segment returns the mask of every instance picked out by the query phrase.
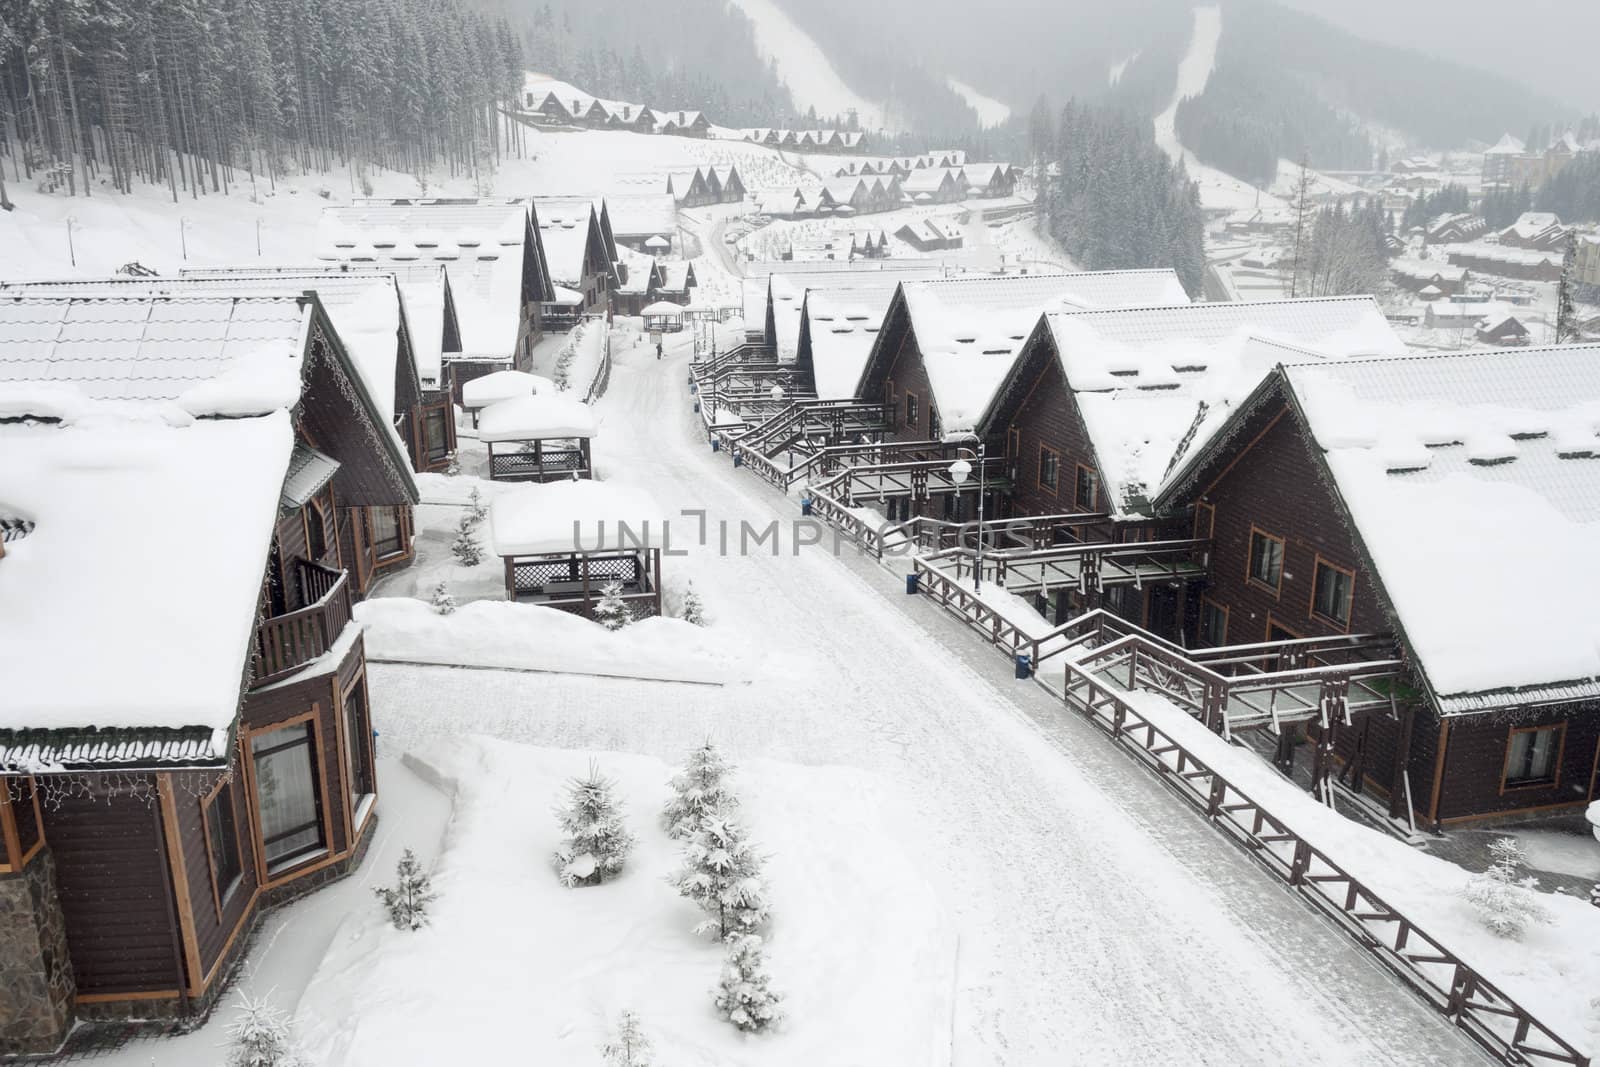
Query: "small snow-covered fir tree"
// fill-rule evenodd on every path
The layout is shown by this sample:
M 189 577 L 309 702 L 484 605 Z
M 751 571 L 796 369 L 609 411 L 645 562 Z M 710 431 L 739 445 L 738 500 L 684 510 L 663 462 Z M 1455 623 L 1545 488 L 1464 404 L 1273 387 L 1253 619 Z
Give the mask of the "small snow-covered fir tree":
M 602 1046 L 602 1055 L 608 1067 L 651 1067 L 653 1061 L 651 1057 L 651 1042 L 643 1030 L 637 1015 L 631 1011 L 624 1011 L 618 1021 L 615 1037 Z
M 454 597 L 448 591 L 444 582 L 440 581 L 436 586 L 431 599 L 431 605 L 438 614 L 445 615 L 453 613 L 457 607 Z
M 718 985 L 714 993 L 716 1008 L 723 1017 L 743 1032 L 762 1032 L 782 1021 L 781 995 L 771 989 L 760 937 L 752 934 L 734 934 L 727 939 L 728 952 Z
M 1600 908 L 1600 882 L 1597 882 L 1591 889 L 1589 895 L 1589 902 L 1595 907 Z
M 683 768 L 671 780 L 673 795 L 663 810 L 663 822 L 669 836 L 675 839 L 686 839 L 699 829 L 702 818 L 712 811 L 731 816 L 739 803 L 726 783 L 733 770 L 713 741 L 708 738 L 690 754 Z
M 559 876 L 563 884 L 569 887 L 595 885 L 620 872 L 635 841 L 623 823 L 613 781 L 602 776 L 596 764 L 591 763 L 588 776 L 570 781 L 567 805 L 556 812 L 567 841 L 554 853 Z
M 609 631 L 617 631 L 631 624 L 634 620 L 634 615 L 628 604 L 623 598 L 622 584 L 618 581 L 614 580 L 602 587 L 601 596 L 594 609 L 596 620 Z
M 481 491 L 475 486 L 470 490 L 467 515 L 470 519 L 473 526 L 478 526 L 486 519 L 488 512 L 482 501 Z
M 406 848 L 397 864 L 397 884 L 393 887 L 374 887 L 374 893 L 383 903 L 395 929 L 419 930 L 428 924 L 428 906 L 438 897 L 431 889 L 430 877 L 421 867 L 410 848 Z
M 697 626 L 707 626 L 707 621 L 702 600 L 690 582 L 687 587 L 683 601 L 681 616 L 682 620 Z
M 458 524 L 457 535 L 451 546 L 451 551 L 458 563 L 464 566 L 475 566 L 483 561 L 483 547 L 477 536 L 470 515 L 463 514 Z
M 1549 913 L 1537 898 L 1538 879 L 1523 874 L 1526 857 L 1514 838 L 1502 837 L 1490 844 L 1493 862 L 1489 869 L 1473 876 L 1464 889 L 1463 895 L 1489 930 L 1499 936 L 1515 940 L 1520 938 L 1529 926 L 1549 921 Z
M 265 997 L 257 998 L 242 993 L 239 1010 L 227 1029 L 229 1041 L 227 1067 L 298 1067 L 301 1061 L 296 1051 L 287 1013 L 270 1004 L 270 991 Z
M 709 933 L 724 941 L 730 934 L 753 932 L 768 918 L 767 890 L 762 875 L 762 861 L 743 829 L 734 821 L 717 812 L 701 818 L 699 829 L 684 843 L 683 868 L 670 879 L 681 895 L 695 902 L 707 913 L 708 918 L 695 926 L 694 933 Z

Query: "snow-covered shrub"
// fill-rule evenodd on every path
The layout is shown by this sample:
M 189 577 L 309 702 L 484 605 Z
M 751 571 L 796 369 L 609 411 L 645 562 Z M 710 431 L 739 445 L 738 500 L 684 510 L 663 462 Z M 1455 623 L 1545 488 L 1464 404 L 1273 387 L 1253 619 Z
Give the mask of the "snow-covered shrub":
M 461 469 L 458 457 L 452 454 L 444 474 L 448 477 L 455 477 L 460 475 Z
M 287 1012 L 270 1004 L 270 993 L 258 999 L 243 993 L 237 1014 L 227 1028 L 228 1048 L 227 1067 L 297 1067 L 301 1061 L 296 1051 Z
M 428 923 L 427 908 L 438 897 L 431 889 L 430 877 L 421 867 L 411 850 L 407 847 L 397 864 L 397 884 L 393 887 L 374 887 L 374 893 L 382 902 L 395 929 L 419 930 Z
M 681 616 L 682 620 L 697 626 L 707 626 L 707 621 L 702 600 L 690 582 L 687 586 L 682 603 Z
M 635 840 L 623 824 L 613 781 L 601 776 L 597 765 L 591 764 L 588 776 L 570 781 L 567 805 L 555 812 L 567 839 L 555 854 L 558 874 L 563 884 L 569 887 L 595 885 L 620 872 Z
M 683 769 L 670 780 L 673 795 L 663 811 L 663 822 L 669 836 L 675 839 L 687 838 L 697 831 L 703 818 L 709 813 L 718 813 L 728 817 L 737 808 L 738 802 L 725 781 L 734 769 L 709 738 L 690 753 Z
M 457 534 L 451 546 L 452 553 L 457 562 L 464 566 L 475 566 L 481 563 L 484 555 L 482 543 L 477 536 L 470 514 L 463 514 L 458 524 Z
M 693 901 L 707 913 L 708 918 L 694 927 L 695 934 L 709 933 L 724 941 L 730 934 L 752 932 L 768 919 L 767 893 L 761 870 L 762 861 L 740 824 L 719 814 L 712 814 L 701 820 L 699 829 L 688 838 L 684 847 L 682 869 L 669 879 L 681 895 Z
M 1501 837 L 1489 846 L 1494 861 L 1489 869 L 1473 876 L 1463 891 L 1464 896 L 1487 928 L 1498 936 L 1518 940 L 1529 926 L 1549 921 L 1549 914 L 1537 898 L 1538 879 L 1522 874 L 1527 858 L 1513 837 Z
M 601 589 L 601 597 L 594 609 L 596 620 L 609 631 L 617 631 L 631 624 L 635 619 L 634 613 L 623 597 L 622 584 L 614 579 Z
M 455 612 L 457 606 L 453 595 L 449 593 L 444 582 L 440 581 L 436 586 L 431 599 L 431 605 L 438 614 L 447 615 Z
M 1600 883 L 1596 883 L 1591 889 L 1589 895 L 1589 902 L 1595 907 L 1600 908 Z
M 750 934 L 734 934 L 727 939 L 728 953 L 717 988 L 714 992 L 716 1008 L 725 1019 L 744 1032 L 763 1032 L 782 1020 L 781 995 L 770 988 L 760 936 Z
M 644 1033 L 636 1014 L 631 1011 L 624 1011 L 618 1021 L 615 1037 L 602 1046 L 601 1050 L 607 1067 L 652 1067 L 651 1043 Z
M 488 514 L 486 506 L 483 504 L 480 489 L 476 485 L 470 490 L 467 514 L 473 526 L 479 526 L 484 522 Z

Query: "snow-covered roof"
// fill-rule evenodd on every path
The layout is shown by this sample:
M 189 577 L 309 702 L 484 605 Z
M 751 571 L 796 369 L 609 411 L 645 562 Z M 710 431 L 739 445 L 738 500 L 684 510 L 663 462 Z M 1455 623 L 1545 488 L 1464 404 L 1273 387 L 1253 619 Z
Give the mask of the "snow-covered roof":
M 555 198 L 535 197 L 534 201 L 545 255 L 552 280 L 558 285 L 581 287 L 591 234 L 594 230 L 595 208 L 590 200 L 581 198 Z
M 1134 308 L 1049 314 L 1044 321 L 1094 449 L 1108 504 L 1117 511 L 1142 511 L 1165 477 L 1206 442 L 1275 365 L 1288 360 L 1331 359 L 1405 352 L 1404 346 L 1370 296 L 1243 303 L 1208 303 L 1156 308 Z
M 297 440 L 294 446 L 280 495 L 280 506 L 293 510 L 303 507 L 313 499 L 333 478 L 340 466 L 337 460 Z
M 420 201 L 410 203 L 366 203 L 354 206 L 325 208 L 319 224 L 317 258 L 363 265 L 438 263 L 445 267 L 458 316 L 463 355 L 509 360 L 517 347 L 521 323 L 528 212 L 525 205 L 512 202 Z
M 63 424 L 0 423 L 0 499 L 36 524 L 30 535 L 8 546 L 0 567 L 0 677 L 4 678 L 0 733 L 10 759 L 19 756 L 13 730 L 142 731 L 142 743 L 99 754 L 99 758 L 224 763 L 252 639 L 269 546 L 294 439 L 290 415 L 284 410 L 254 417 L 194 421 L 122 410 Z M 36 749 L 33 759 L 56 760 L 60 755 Z M 107 384 L 106 396 L 125 394 L 125 386 Z
M 613 231 L 618 237 L 635 238 L 653 234 L 669 238 L 677 229 L 676 200 L 669 194 L 654 195 L 629 195 L 608 197 L 606 203 Z
M 647 317 L 681 317 L 684 310 L 681 305 L 665 301 L 659 301 L 644 307 L 641 311 L 641 315 Z
M 1442 249 L 1448 256 L 1516 266 L 1531 267 L 1559 265 L 1563 259 L 1563 252 L 1527 249 L 1486 242 L 1468 242 L 1444 245 Z
M 500 556 L 549 555 L 666 547 L 666 515 L 644 491 L 602 481 L 581 480 L 518 486 L 498 494 L 491 503 L 489 525 L 493 552 Z
M 942 168 L 928 168 L 911 172 L 901 182 L 901 189 L 909 195 L 938 192 L 948 183 L 955 183 L 958 187 L 965 188 L 965 182 L 961 179 L 959 171 Z
M 588 405 L 567 394 L 549 392 L 499 401 L 483 409 L 478 416 L 478 437 L 484 443 L 571 438 L 593 438 L 596 434 L 596 424 L 593 411 Z
M 680 291 L 689 288 L 689 276 L 692 271 L 692 262 L 684 260 L 663 262 L 659 264 L 662 280 L 662 288 L 673 291 Z
M 500 401 L 545 393 L 554 392 L 553 382 L 546 378 L 517 370 L 503 370 L 468 380 L 462 387 L 462 404 L 464 408 L 484 408 Z
M 1508 132 L 1493 146 L 1488 149 L 1486 154 L 1499 155 L 1523 155 L 1526 150 L 1525 144 Z
M 974 428 L 1024 343 L 1044 312 L 1114 306 L 1153 299 L 1188 301 L 1173 271 L 1142 271 L 1012 275 L 968 275 L 906 283 L 903 290 L 912 327 L 945 432 L 965 432 Z
M 173 402 L 194 417 L 259 415 L 293 406 L 300 397 L 302 361 L 311 314 L 309 302 L 301 295 L 230 296 L 218 293 L 165 297 L 109 283 L 103 288 L 74 290 L 72 295 L 43 295 L 31 288 L 0 290 L 0 381 L 25 384 L 72 383 L 76 395 L 93 400 L 131 403 Z M 12 415 L 52 413 L 23 410 Z
M 863 286 L 875 288 L 883 284 L 896 285 L 902 281 L 938 278 L 944 274 L 942 268 L 926 263 L 891 264 L 880 262 L 864 264 L 836 263 L 830 270 L 824 263 L 806 263 L 802 269 L 770 274 L 772 311 L 776 338 L 766 338 L 780 361 L 793 361 L 797 356 L 802 312 L 807 292 L 811 289 Z M 752 306 L 749 301 L 753 279 L 746 279 L 746 321 L 764 323 L 766 319 L 766 279 L 761 279 L 759 302 Z
M 1444 261 L 1409 258 L 1395 258 L 1390 263 L 1390 269 L 1393 273 L 1416 280 L 1431 280 L 1437 277 L 1445 281 L 1458 283 L 1464 281 L 1467 274 L 1467 268 L 1452 265 Z
M 1515 693 L 1486 696 L 1490 691 L 1559 685 L 1593 698 L 1600 693 L 1600 620 L 1593 607 L 1600 599 L 1600 571 L 1587 564 L 1600 556 L 1600 345 L 1485 351 L 1286 367 L 1285 374 L 1426 678 L 1448 713 L 1526 702 Z M 1531 552 L 1562 567 L 1560 581 L 1540 581 L 1513 561 L 1528 559 Z
M 900 280 L 889 274 L 877 279 L 865 278 L 850 286 L 812 288 L 805 295 L 804 319 L 809 335 L 815 389 L 819 400 L 851 399 Z

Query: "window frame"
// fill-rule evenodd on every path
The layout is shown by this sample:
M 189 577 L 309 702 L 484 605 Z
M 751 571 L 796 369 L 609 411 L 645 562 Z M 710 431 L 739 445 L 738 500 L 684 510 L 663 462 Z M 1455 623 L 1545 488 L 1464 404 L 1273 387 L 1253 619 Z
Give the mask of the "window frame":
M 331 549 L 327 531 L 327 514 L 318 495 L 309 500 L 302 510 L 302 518 L 307 559 L 321 564 Z M 321 542 L 321 552 L 315 552 L 312 534 L 312 522 L 317 523 L 318 538 Z M 337 528 L 331 544 L 338 544 Z
M 1059 494 L 1060 453 L 1046 445 L 1041 444 L 1040 449 L 1038 466 L 1036 472 L 1036 482 L 1038 490 L 1055 495 Z M 1044 477 L 1046 464 L 1044 459 L 1047 455 L 1053 460 L 1055 476 L 1051 483 L 1046 483 Z
M 321 717 L 321 702 L 316 702 L 307 712 L 285 719 L 247 730 L 243 746 L 249 771 L 248 780 L 250 809 L 252 813 L 252 843 L 257 862 L 258 883 L 264 890 L 297 876 L 307 868 L 336 854 L 328 792 L 328 782 Z M 254 741 L 257 737 L 302 724 L 307 724 L 310 741 L 312 764 L 316 774 L 315 795 L 318 816 L 317 823 L 322 832 L 323 841 L 321 847 L 307 849 L 291 862 L 279 861 L 275 867 L 268 858 L 259 801 L 259 779 Z
M 1013 425 L 1007 429 L 1006 443 L 1007 457 L 1019 461 L 1021 454 L 1021 430 Z
M 1356 573 L 1354 569 L 1341 566 L 1324 557 L 1319 554 L 1315 556 L 1308 617 L 1339 628 L 1343 632 L 1348 632 L 1352 625 L 1356 579 Z M 1320 575 L 1324 568 L 1346 575 L 1349 579 L 1349 590 L 1345 600 L 1346 618 L 1342 620 L 1321 613 L 1318 607 L 1319 585 Z
M 1100 483 L 1097 471 L 1093 468 L 1077 462 L 1075 466 L 1074 493 L 1074 506 L 1085 512 L 1093 512 L 1097 509 L 1100 489 Z M 1090 498 L 1089 503 L 1085 504 L 1082 498 L 1083 478 L 1086 473 L 1090 479 Z
M 406 536 L 405 523 L 398 506 L 382 505 L 363 508 L 364 531 L 367 544 L 371 547 L 374 558 L 379 564 L 404 557 L 410 554 Z M 386 551 L 377 534 L 375 518 L 381 512 L 390 512 L 394 523 L 396 547 L 391 551 Z
M 1199 636 L 1208 648 L 1222 647 L 1226 645 L 1231 612 L 1229 606 L 1224 604 L 1210 596 L 1202 596 L 1201 601 L 1200 631 Z M 1207 617 L 1206 613 L 1208 608 L 1213 608 L 1220 612 L 1222 617 L 1222 634 L 1220 639 L 1214 643 L 1210 642 L 1205 633 Z
M 1195 508 L 1192 535 L 1195 540 L 1206 540 L 1213 539 L 1215 535 L 1215 529 L 1216 509 L 1215 505 L 1201 501 L 1196 501 Z M 1201 522 L 1202 512 L 1207 518 L 1205 533 L 1201 533 Z
M 243 884 L 246 858 L 239 837 L 239 807 L 232 793 L 233 774 L 223 775 L 209 793 L 201 798 L 202 831 L 207 855 L 209 876 L 215 913 L 220 923 L 223 918 L 224 911 L 232 896 Z M 237 871 L 227 885 L 222 884 L 219 872 L 218 858 L 213 847 L 213 810 L 223 795 L 227 795 L 233 826 L 232 842 Z
M 902 409 L 903 417 L 902 424 L 903 428 L 913 431 L 918 430 L 918 421 L 920 413 L 919 406 L 920 395 L 907 389 Z
M 1271 592 L 1275 598 L 1281 596 L 1282 586 L 1286 561 L 1286 539 L 1272 534 L 1263 529 L 1252 524 L 1247 548 L 1245 577 L 1248 585 Z M 1265 540 L 1276 542 L 1279 547 L 1279 563 L 1276 584 L 1270 584 L 1256 577 L 1253 564 L 1255 556 L 1254 546 L 1258 534 Z
M 1509 726 L 1502 764 L 1500 793 L 1532 789 L 1542 789 L 1559 790 L 1564 762 L 1564 754 L 1568 723 L 1564 721 L 1557 723 L 1548 723 L 1532 726 Z M 1534 734 L 1557 730 L 1550 776 L 1546 778 L 1521 780 L 1510 779 L 1511 760 L 1516 739 L 1519 734 Z

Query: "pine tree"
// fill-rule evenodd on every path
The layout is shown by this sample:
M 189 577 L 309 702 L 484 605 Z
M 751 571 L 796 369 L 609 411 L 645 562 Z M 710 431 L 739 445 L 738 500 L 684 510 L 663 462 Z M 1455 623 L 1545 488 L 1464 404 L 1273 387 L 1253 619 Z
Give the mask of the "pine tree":
M 615 1038 L 602 1046 L 602 1054 L 608 1067 L 652 1067 L 651 1042 L 644 1033 L 636 1012 L 626 1011 L 619 1017 Z
M 458 524 L 457 535 L 451 546 L 452 553 L 457 562 L 464 566 L 476 566 L 482 562 L 484 554 L 482 545 L 476 534 L 470 514 L 463 514 Z
M 591 763 L 588 777 L 571 780 L 567 805 L 556 813 L 567 839 L 554 855 L 560 879 L 567 887 L 596 885 L 621 872 L 634 840 L 625 828 L 616 798 L 614 781 L 601 776 L 597 764 Z
M 474 486 L 470 491 L 468 509 L 467 514 L 473 526 L 479 526 L 487 517 L 487 509 L 483 503 L 481 493 L 478 487 Z
M 689 837 L 684 847 L 683 867 L 671 880 L 681 895 L 699 905 L 710 917 L 693 928 L 696 934 L 712 933 L 720 940 L 735 932 L 750 933 L 765 923 L 769 913 L 760 856 L 737 823 L 719 813 L 702 818 L 699 829 Z
M 397 864 L 397 881 L 394 887 L 374 887 L 374 893 L 382 902 L 395 929 L 419 930 L 428 923 L 427 907 L 438 897 L 432 892 L 430 876 L 422 870 L 412 851 L 407 847 Z
M 724 758 L 719 748 L 709 738 L 691 752 L 683 768 L 671 781 L 673 796 L 662 812 L 663 822 L 670 837 L 681 840 L 690 836 L 700 829 L 701 821 L 710 813 L 732 814 L 738 806 L 737 799 L 725 782 L 735 769 Z
M 727 956 L 714 997 L 715 1006 L 721 1015 L 741 1031 L 759 1033 L 769 1029 L 782 1021 L 781 995 L 771 989 L 760 937 L 752 934 L 733 934 L 727 940 Z
M 1577 317 L 1573 294 L 1573 289 L 1576 283 L 1576 269 L 1578 238 L 1575 231 L 1569 235 L 1557 295 L 1558 305 L 1555 329 L 1555 340 L 1558 345 L 1578 340 Z
M 1502 837 L 1490 844 L 1493 863 L 1487 870 L 1472 877 L 1463 890 L 1463 895 L 1489 930 L 1499 936 L 1514 940 L 1519 939 L 1529 925 L 1549 922 L 1549 914 L 1537 898 L 1538 879 L 1522 875 L 1526 857 L 1514 838 Z
M 431 604 L 437 614 L 444 615 L 454 613 L 457 607 L 454 597 L 448 591 L 444 582 L 440 581 L 436 586 L 431 599 Z
M 681 618 L 685 621 L 697 626 L 705 626 L 707 623 L 702 600 L 690 582 L 686 590 L 683 603 Z
M 295 1049 L 287 1013 L 270 1004 L 270 992 L 259 1000 L 243 992 L 238 1013 L 228 1027 L 229 1046 L 227 1067 L 298 1067 L 301 1061 Z
M 621 581 L 614 580 L 605 585 L 601 591 L 601 597 L 594 609 L 596 620 L 609 631 L 615 632 L 635 622 L 633 612 L 623 597 Z

